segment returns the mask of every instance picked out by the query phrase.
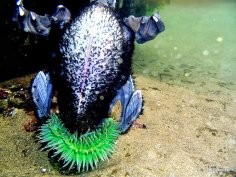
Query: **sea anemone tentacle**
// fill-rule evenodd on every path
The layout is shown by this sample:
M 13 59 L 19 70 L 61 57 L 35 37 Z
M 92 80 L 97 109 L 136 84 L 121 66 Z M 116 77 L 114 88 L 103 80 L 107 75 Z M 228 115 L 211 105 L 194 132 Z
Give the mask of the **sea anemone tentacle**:
M 91 132 L 86 133 L 80 136 L 76 133 L 72 134 L 66 129 L 56 114 L 52 114 L 45 124 L 40 128 L 38 137 L 40 143 L 46 143 L 45 149 L 49 150 L 53 150 L 53 156 L 59 156 L 59 160 L 63 160 L 63 167 L 69 167 L 69 169 L 76 168 L 78 172 L 86 171 L 96 168 L 99 162 L 102 161 L 107 160 L 115 150 L 116 141 L 120 133 L 118 125 L 112 118 L 108 118 L 104 120 L 100 127 L 95 130 Z

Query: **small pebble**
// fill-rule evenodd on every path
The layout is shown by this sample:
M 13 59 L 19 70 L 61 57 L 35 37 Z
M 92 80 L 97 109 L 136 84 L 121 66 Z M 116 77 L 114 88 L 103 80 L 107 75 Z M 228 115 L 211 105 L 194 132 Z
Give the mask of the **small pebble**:
M 184 74 L 186 78 L 187 77 L 188 77 L 192 74 L 190 73 L 186 73 Z
M 41 173 L 46 173 L 47 171 L 47 169 L 45 168 L 41 168 Z

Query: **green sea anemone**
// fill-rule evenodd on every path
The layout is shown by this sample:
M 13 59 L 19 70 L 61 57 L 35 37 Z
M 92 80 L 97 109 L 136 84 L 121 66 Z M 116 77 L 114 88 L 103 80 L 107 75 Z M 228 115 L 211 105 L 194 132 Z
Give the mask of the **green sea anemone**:
M 53 156 L 59 156 L 59 160 L 63 160 L 63 167 L 69 167 L 69 170 L 76 167 L 77 172 L 88 171 L 89 169 L 93 169 L 97 167 L 99 161 L 103 161 L 108 159 L 114 151 L 115 147 L 116 141 L 120 133 L 118 128 L 118 124 L 111 118 L 108 118 L 104 120 L 100 127 L 99 127 L 94 131 L 86 133 L 79 137 L 77 133 L 71 134 L 64 126 L 59 119 L 56 114 L 52 114 L 46 123 L 40 128 L 40 132 L 38 136 L 40 143 L 46 143 L 45 149 L 49 150 L 53 150 Z

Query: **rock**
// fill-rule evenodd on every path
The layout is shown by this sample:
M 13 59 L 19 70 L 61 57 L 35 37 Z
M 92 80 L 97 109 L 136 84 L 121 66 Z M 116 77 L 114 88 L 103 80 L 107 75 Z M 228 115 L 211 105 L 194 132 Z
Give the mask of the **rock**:
M 41 168 L 41 173 L 46 173 L 47 171 L 47 169 L 45 168 Z

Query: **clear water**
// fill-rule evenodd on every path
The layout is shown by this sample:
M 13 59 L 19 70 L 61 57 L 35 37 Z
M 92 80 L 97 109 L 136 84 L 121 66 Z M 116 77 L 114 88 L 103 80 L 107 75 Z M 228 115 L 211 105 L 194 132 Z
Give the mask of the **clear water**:
M 138 88 L 142 90 L 145 102 L 144 112 L 140 117 L 136 126 L 132 127 L 131 131 L 119 138 L 116 151 L 109 162 L 105 162 L 96 170 L 80 175 L 84 176 L 137 176 L 141 177 L 152 176 L 209 176 L 213 177 L 224 176 L 235 177 L 236 173 L 236 109 L 236 0 L 171 0 L 161 8 L 157 7 L 149 8 L 159 0 L 122 0 L 126 2 L 131 1 L 147 4 L 148 14 L 152 13 L 150 9 L 155 9 L 159 10 L 166 27 L 165 31 L 159 35 L 156 39 L 141 45 L 137 43 L 133 59 L 134 75 L 138 75 L 136 81 Z M 13 100 L 7 104 L 3 98 L 0 107 L 0 111 L 7 114 L 0 114 L 0 176 L 62 176 L 56 168 L 52 166 L 48 157 L 48 153 L 39 151 L 40 144 L 36 143 L 34 133 L 25 132 L 26 128 L 34 128 L 33 119 L 34 112 L 32 104 L 22 104 L 21 100 L 26 101 L 30 80 L 35 76 L 29 75 L 19 78 L 22 74 L 36 72 L 48 63 L 49 57 L 42 58 L 48 53 L 45 40 L 19 32 L 14 25 L 14 31 L 8 21 L 5 26 L 6 35 L 2 35 L 3 50 L 0 57 L 0 89 L 3 87 L 12 90 Z M 6 4 L 0 7 L 8 10 Z M 3 90 L 0 94 L 4 98 Z M 0 1 L 4 4 L 8 1 Z M 143 128 L 137 127 L 143 124 Z
M 183 86 L 197 91 L 212 92 L 223 87 L 227 89 L 234 90 L 236 89 L 236 20 L 236 1 L 224 0 L 218 1 L 214 0 L 210 1 L 189 1 L 171 0 L 170 4 L 165 5 L 160 11 L 160 13 L 167 29 L 154 40 L 143 45 L 136 45 L 136 48 L 134 58 L 134 68 L 135 72 L 149 77 L 153 77 L 167 83 Z

